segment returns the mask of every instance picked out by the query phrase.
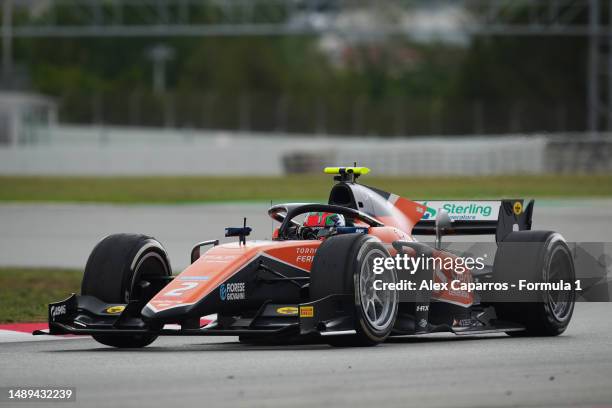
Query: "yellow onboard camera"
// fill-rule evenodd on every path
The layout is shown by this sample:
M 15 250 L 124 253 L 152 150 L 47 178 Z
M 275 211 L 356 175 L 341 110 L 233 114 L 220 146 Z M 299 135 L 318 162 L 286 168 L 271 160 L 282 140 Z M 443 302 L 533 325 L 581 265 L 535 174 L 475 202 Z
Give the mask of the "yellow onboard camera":
M 370 169 L 366 167 L 360 167 L 354 166 L 352 167 L 327 167 L 323 170 L 325 174 L 331 174 L 336 175 L 333 180 L 344 182 L 355 182 L 358 177 L 362 175 L 370 173 Z

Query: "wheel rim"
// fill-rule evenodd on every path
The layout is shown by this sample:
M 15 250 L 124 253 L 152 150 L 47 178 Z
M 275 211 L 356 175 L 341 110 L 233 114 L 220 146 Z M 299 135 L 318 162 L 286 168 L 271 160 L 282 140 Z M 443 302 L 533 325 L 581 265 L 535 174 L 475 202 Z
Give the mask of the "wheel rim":
M 137 300 L 145 305 L 149 301 L 151 296 L 144 297 L 142 291 L 138 286 L 138 282 L 145 280 L 150 277 L 159 276 L 167 276 L 170 274 L 163 258 L 156 252 L 151 251 L 145 254 L 138 262 L 135 268 L 132 284 L 132 286 L 129 291 L 125 293 L 126 302 Z
M 556 283 L 561 281 L 573 283 L 572 271 L 570 263 L 568 261 L 568 255 L 561 247 L 557 247 L 550 257 L 547 269 L 547 282 L 552 283 Z M 553 291 L 551 290 L 547 292 L 547 303 L 554 317 L 559 321 L 565 321 L 571 312 L 574 300 L 574 296 L 573 291 L 563 291 L 565 290 Z
M 387 328 L 392 324 L 397 304 L 397 293 L 392 290 L 374 290 L 374 280 L 380 280 L 385 283 L 394 283 L 396 279 L 394 270 L 386 270 L 381 274 L 374 274 L 373 269 L 374 259 L 381 257 L 385 258 L 389 256 L 380 249 L 375 248 L 370 250 L 364 257 L 359 275 L 359 284 L 360 302 L 364 317 L 368 324 L 376 330 L 381 331 Z

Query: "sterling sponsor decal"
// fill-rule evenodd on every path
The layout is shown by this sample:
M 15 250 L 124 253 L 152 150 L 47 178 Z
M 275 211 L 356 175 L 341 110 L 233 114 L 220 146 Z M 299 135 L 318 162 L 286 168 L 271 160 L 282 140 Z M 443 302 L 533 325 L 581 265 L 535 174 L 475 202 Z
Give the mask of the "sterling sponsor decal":
M 437 212 L 436 210 L 430 207 L 427 207 L 422 219 L 426 220 L 433 219 L 431 220 L 435 219 Z M 429 204 L 426 202 L 423 203 L 423 205 L 427 206 Z
M 220 285 L 219 290 L 221 300 L 225 301 L 242 300 L 246 299 L 245 289 L 247 285 L 243 282 L 237 282 L 235 283 L 227 283 Z
M 423 217 L 422 220 L 434 220 L 439 210 L 444 210 L 448 213 L 451 220 L 470 221 L 496 221 L 498 218 L 500 203 L 499 201 L 424 201 L 419 203 L 428 207 Z

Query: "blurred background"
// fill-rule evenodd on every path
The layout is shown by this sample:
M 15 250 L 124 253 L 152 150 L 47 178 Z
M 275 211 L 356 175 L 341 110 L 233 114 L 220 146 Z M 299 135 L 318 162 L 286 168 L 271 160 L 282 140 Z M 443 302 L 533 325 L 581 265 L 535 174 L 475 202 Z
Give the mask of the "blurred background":
M 608 0 L 468 0 L 462 1 L 268 0 L 2 0 L 2 74 L 0 98 L 0 174 L 61 175 L 276 175 L 319 171 L 323 165 L 356 162 L 373 167 L 378 175 L 474 175 L 576 172 L 609 172 L 612 168 L 612 105 L 612 3 Z

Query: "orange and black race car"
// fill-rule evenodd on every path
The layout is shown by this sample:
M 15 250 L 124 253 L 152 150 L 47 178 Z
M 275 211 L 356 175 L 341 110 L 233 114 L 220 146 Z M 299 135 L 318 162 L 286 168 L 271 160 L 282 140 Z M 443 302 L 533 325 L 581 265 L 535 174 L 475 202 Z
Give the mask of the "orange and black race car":
M 370 171 L 363 167 L 325 168 L 335 179 L 327 204 L 283 204 L 270 207 L 269 216 L 279 223 L 271 240 L 247 240 L 250 227 L 226 228 L 226 237 L 237 237 L 235 242 L 220 244 L 218 240 L 199 242 L 191 251 L 191 265 L 174 277 L 164 247 L 154 238 L 136 234 L 114 234 L 97 243 L 86 264 L 80 294 L 49 305 L 49 331 L 38 331 L 33 334 L 89 335 L 102 344 L 118 347 L 144 347 L 161 335 L 213 335 L 238 336 L 242 342 L 321 341 L 340 346 L 365 346 L 378 344 L 391 336 L 449 332 L 466 335 L 503 331 L 512 335 L 558 335 L 564 331 L 572 316 L 576 288 L 565 288 L 562 283 L 575 281 L 574 265 L 568 246 L 557 232 L 530 230 L 534 201 L 514 200 L 484 201 L 413 201 L 356 182 L 358 177 Z M 496 254 L 492 265 L 459 263 L 460 255 L 442 248 L 441 237 L 445 235 L 495 235 Z M 509 277 L 549 284 L 529 299 L 513 299 Z M 412 270 L 401 269 L 395 261 L 420 260 Z M 413 237 L 420 234 L 437 236 L 435 243 L 420 243 Z M 493 300 L 482 288 L 495 288 L 505 295 Z

